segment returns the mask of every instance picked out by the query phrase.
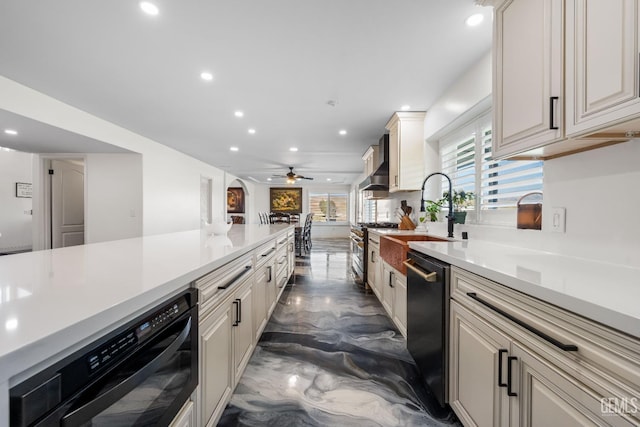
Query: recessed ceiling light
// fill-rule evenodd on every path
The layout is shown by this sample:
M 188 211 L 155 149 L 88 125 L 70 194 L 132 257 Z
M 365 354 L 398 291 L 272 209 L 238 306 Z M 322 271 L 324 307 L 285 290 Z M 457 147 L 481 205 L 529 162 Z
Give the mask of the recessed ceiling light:
M 272 181 L 272 178 L 267 178 L 267 181 Z
M 202 71 L 201 75 L 200 75 L 202 79 L 206 81 L 210 81 L 213 80 L 213 75 L 209 72 L 205 72 L 207 71 L 203 72 Z
M 292 147 L 288 150 L 292 152 L 297 152 L 298 150 L 298 148 L 296 147 Z
M 483 21 L 484 17 L 483 15 L 478 13 L 479 14 L 476 14 L 472 15 L 465 20 L 466 25 L 471 27 L 479 25 L 482 21 Z
M 16 135 L 19 133 L 15 130 L 11 129 L 6 129 L 3 131 L 7 134 L 12 135 Z
M 333 180 L 330 178 L 325 179 L 328 181 L 329 181 Z
M 230 151 L 234 151 L 235 152 L 239 151 L 239 148 L 234 146 L 232 146 L 231 148 L 230 146 Z
M 151 2 L 143 1 L 145 2 L 140 2 L 140 7 L 146 14 L 154 16 L 158 15 L 159 11 L 158 7 L 152 3 Z
M 239 117 L 239 118 L 244 116 L 244 115 L 243 111 L 235 111 L 234 113 L 235 117 Z
M 407 111 L 411 109 L 411 106 L 409 105 L 403 105 L 401 108 L 402 111 Z
M 339 133 L 341 135 L 346 135 L 347 133 L 347 131 L 345 130 L 340 130 Z
M 248 128 L 248 133 L 251 134 L 255 134 L 256 132 L 256 130 L 252 128 L 250 128 L 249 130 Z

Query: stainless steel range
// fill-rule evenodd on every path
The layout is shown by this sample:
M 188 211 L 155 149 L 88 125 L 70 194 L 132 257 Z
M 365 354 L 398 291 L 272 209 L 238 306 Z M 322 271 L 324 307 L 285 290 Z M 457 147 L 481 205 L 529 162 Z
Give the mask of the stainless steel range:
M 356 280 L 365 284 L 367 283 L 367 267 L 368 261 L 367 257 L 368 251 L 368 229 L 377 228 L 398 228 L 398 224 L 386 222 L 387 223 L 359 223 L 351 226 L 351 231 L 350 235 L 352 255 L 352 268 L 357 276 Z

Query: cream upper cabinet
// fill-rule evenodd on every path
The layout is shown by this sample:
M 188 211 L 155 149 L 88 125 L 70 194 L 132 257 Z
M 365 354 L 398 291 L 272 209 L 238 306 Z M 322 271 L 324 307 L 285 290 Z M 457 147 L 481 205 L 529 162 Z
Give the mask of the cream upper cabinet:
M 365 152 L 362 157 L 364 164 L 364 174 L 367 176 L 371 175 L 375 170 L 375 169 L 378 164 L 378 160 L 379 146 L 370 146 Z
M 493 146 L 492 151 L 494 158 L 500 158 L 561 140 L 564 136 L 563 127 L 563 0 L 506 0 L 495 8 L 494 47 L 494 78 L 493 89 L 494 103 Z
M 389 192 L 420 190 L 424 177 L 424 126 L 425 112 L 396 112 L 386 124 L 386 128 L 389 132 Z
M 639 64 L 639 0 L 567 0 L 566 66 L 567 70 L 567 107 L 571 114 L 567 116 L 567 135 L 572 136 L 599 133 L 617 134 L 622 137 L 626 131 L 640 131 Z M 630 119 L 637 119 L 629 124 Z

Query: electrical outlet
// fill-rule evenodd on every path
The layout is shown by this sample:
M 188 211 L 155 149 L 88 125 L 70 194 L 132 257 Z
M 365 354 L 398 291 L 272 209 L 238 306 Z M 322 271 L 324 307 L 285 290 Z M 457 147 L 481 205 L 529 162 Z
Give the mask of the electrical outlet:
M 566 230 L 566 209 L 562 207 L 552 207 L 552 219 L 551 230 L 555 232 L 564 233 Z

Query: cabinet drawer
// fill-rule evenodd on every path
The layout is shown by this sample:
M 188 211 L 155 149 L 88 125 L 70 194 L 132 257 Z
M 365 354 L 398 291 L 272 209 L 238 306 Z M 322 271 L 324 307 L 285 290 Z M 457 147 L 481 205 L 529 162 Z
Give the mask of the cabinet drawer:
M 261 246 L 255 251 L 256 255 L 256 268 L 260 267 L 274 256 L 277 248 L 276 245 L 277 243 L 275 239 Z
M 600 393 L 602 398 L 633 399 L 637 402 L 640 397 L 640 340 L 629 336 L 552 305 L 453 266 L 451 272 L 451 295 L 453 299 L 494 323 L 507 323 L 514 332 L 514 338 L 523 343 L 590 387 Z M 577 347 L 576 351 L 561 350 L 556 344 L 569 344 Z M 548 338 L 558 341 L 555 345 Z M 534 332 L 525 327 L 534 328 Z
M 232 261 L 226 265 L 209 273 L 201 278 L 195 281 L 195 286 L 200 290 L 200 306 L 208 309 L 210 304 L 232 291 L 237 285 L 247 279 L 253 272 L 253 256 L 251 253 L 240 257 Z

